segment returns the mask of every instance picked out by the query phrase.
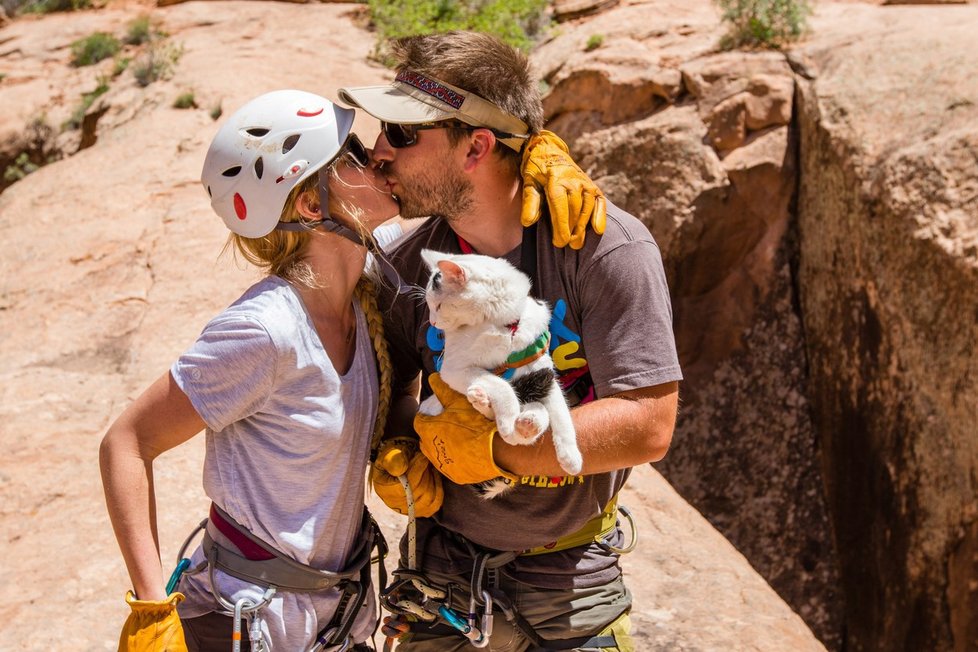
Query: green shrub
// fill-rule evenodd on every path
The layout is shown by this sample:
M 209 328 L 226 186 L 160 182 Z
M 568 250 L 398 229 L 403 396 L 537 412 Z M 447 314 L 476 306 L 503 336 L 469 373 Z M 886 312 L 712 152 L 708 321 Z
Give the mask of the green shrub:
M 22 179 L 37 170 L 40 166 L 30 160 L 30 156 L 28 152 L 21 152 L 16 158 L 13 163 L 9 164 L 4 171 L 3 178 L 9 185 Z
M 91 0 L 29 0 L 20 7 L 17 13 L 22 14 L 45 14 L 55 12 L 71 11 L 88 8 L 92 7 Z
M 62 126 L 64 130 L 71 130 L 80 128 L 83 122 L 86 113 L 97 98 L 105 93 L 109 90 L 108 81 L 104 78 L 100 77 L 96 88 L 92 91 L 82 94 L 81 100 L 71 115 Z
M 130 64 L 132 60 L 130 57 L 119 57 L 115 60 L 111 76 L 114 78 L 119 76 L 127 69 Z
M 131 21 L 128 26 L 126 34 L 122 41 L 129 45 L 140 45 L 150 41 L 154 34 L 154 30 L 149 15 L 144 15 L 139 16 Z
M 114 56 L 121 48 L 121 43 L 112 35 L 102 32 L 96 32 L 87 37 L 77 40 L 71 44 L 72 56 L 72 65 L 78 67 L 92 65 L 107 58 Z
M 220 102 L 218 102 L 211 110 L 209 114 L 212 120 L 216 121 L 222 116 L 223 110 Z
M 177 109 L 182 109 L 197 108 L 197 104 L 195 100 L 195 96 L 192 90 L 179 95 L 174 102 L 173 107 Z
M 156 41 L 152 41 L 144 53 L 131 64 L 133 74 L 138 84 L 143 87 L 147 86 L 155 81 L 169 77 L 175 64 L 182 55 L 183 50 L 181 46 Z
M 585 51 L 590 51 L 594 50 L 598 48 L 603 44 L 604 36 L 601 34 L 592 34 L 588 39 L 585 46 Z
M 714 0 L 723 11 L 722 20 L 729 24 L 729 29 L 720 45 L 726 49 L 745 46 L 750 47 L 779 48 L 796 39 L 804 32 L 811 10 L 808 0 Z
M 492 34 L 509 44 L 527 51 L 550 23 L 546 11 L 548 0 L 367 0 L 371 19 L 377 30 L 379 40 L 374 53 L 375 58 L 390 64 L 384 45 L 388 39 L 460 29 L 473 30 Z

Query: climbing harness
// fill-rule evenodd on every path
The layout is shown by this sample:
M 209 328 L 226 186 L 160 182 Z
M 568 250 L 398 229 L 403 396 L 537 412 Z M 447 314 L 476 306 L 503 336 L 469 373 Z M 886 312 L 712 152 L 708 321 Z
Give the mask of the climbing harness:
M 387 583 L 383 561 L 388 551 L 386 542 L 377 524 L 365 508 L 357 548 L 351 554 L 351 560 L 343 571 L 333 572 L 317 569 L 289 558 L 257 538 L 216 505 L 212 503 L 208 519 L 203 520 L 186 539 L 178 552 L 177 565 L 168 583 L 168 591 L 176 588 L 182 575 L 194 575 L 207 569 L 212 593 L 222 613 L 233 617 L 232 652 L 240 652 L 242 619 L 248 622 L 248 634 L 252 652 L 265 652 L 269 649 L 262 636 L 259 610 L 267 605 L 278 591 L 312 593 L 334 588 L 341 590 L 341 597 L 331 620 L 317 635 L 308 652 L 344 652 L 353 648 L 350 632 L 366 596 L 370 583 L 370 567 L 372 562 L 378 562 L 380 587 Z M 219 593 L 215 575 L 217 568 L 235 578 L 265 587 L 262 597 L 256 601 L 243 597 L 232 603 Z M 191 542 L 203 531 L 202 545 L 206 559 L 192 569 L 186 554 Z
M 468 613 L 463 614 L 453 607 L 453 594 L 462 587 L 455 583 L 443 587 L 437 586 L 418 569 L 416 531 L 411 490 L 404 476 L 400 476 L 408 501 L 408 567 L 393 570 L 391 583 L 380 592 L 380 605 L 395 615 L 408 616 L 430 626 L 447 625 L 467 638 L 473 647 L 482 648 L 488 645 L 493 629 L 493 613 L 496 609 L 532 643 L 531 652 L 539 652 L 585 648 L 614 648 L 617 644 L 613 634 L 558 640 L 545 640 L 519 612 L 511 600 L 499 587 L 499 571 L 518 557 L 556 552 L 594 543 L 615 554 L 628 554 L 637 545 L 637 530 L 630 512 L 618 503 L 616 495 L 600 514 L 590 520 L 580 530 L 546 545 L 524 551 L 482 552 L 466 539 L 457 537 L 474 561 L 469 587 Z M 608 538 L 619 526 L 619 514 L 629 523 L 630 537 L 627 545 L 619 548 L 609 543 Z M 394 637 L 388 636 L 383 650 L 389 652 L 392 648 Z

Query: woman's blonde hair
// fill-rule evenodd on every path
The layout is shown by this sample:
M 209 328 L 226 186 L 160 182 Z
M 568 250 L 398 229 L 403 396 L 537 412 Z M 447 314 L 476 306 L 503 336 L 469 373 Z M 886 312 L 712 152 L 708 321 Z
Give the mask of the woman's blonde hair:
M 315 289 L 323 286 L 323 282 L 304 258 L 314 232 L 314 224 L 308 230 L 292 231 L 274 230 L 261 238 L 247 238 L 231 232 L 224 251 L 230 248 L 250 263 L 269 274 L 281 277 L 292 283 Z M 383 433 L 389 411 L 391 396 L 392 367 L 384 334 L 382 316 L 377 303 L 377 285 L 371 275 L 364 273 L 359 280 L 354 292 L 364 314 L 378 365 L 379 397 L 377 416 L 371 442 L 371 451 L 375 451 Z M 304 196 L 313 206 L 319 203 L 318 174 L 313 174 L 290 192 L 280 217 L 281 222 L 304 222 L 305 218 L 297 210 L 298 201 Z M 372 235 L 359 218 L 362 213 L 360 208 L 331 194 L 330 201 L 353 218 L 354 226 L 363 240 L 375 243 Z M 326 170 L 332 180 L 339 180 L 331 164 Z
M 362 277 L 356 288 L 355 292 L 365 316 L 378 365 L 379 393 L 378 410 L 371 442 L 371 452 L 375 452 L 383 436 L 390 407 L 392 392 L 392 366 L 386 341 L 384 334 L 383 319 L 377 303 L 377 286 L 366 277 Z
M 321 287 L 322 282 L 304 259 L 310 238 L 314 236 L 314 224 L 308 230 L 288 231 L 275 229 L 266 235 L 258 238 L 249 238 L 231 232 L 224 250 L 232 249 L 250 263 L 269 274 L 277 275 L 291 282 L 312 288 Z M 307 221 L 297 210 L 299 199 L 305 196 L 308 203 L 319 206 L 319 174 L 314 174 L 294 188 L 287 198 L 279 220 L 290 223 Z M 345 212 L 353 218 L 354 227 L 361 239 L 373 241 L 372 235 L 359 218 L 362 213 L 360 208 L 331 194 L 330 202 L 336 204 L 334 208 Z M 331 164 L 326 171 L 332 181 L 340 181 Z

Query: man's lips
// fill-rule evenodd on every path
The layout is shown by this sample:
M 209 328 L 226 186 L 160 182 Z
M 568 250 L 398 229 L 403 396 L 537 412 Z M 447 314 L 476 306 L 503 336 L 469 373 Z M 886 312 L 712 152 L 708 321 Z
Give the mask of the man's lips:
M 398 199 L 395 187 L 395 182 L 389 178 L 385 176 L 385 182 L 387 190 L 395 199 Z

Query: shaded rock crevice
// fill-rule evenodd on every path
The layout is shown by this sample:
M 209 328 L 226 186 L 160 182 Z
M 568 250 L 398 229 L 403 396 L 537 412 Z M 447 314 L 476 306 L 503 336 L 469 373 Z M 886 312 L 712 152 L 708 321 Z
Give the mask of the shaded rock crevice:
M 865 116 L 848 109 L 842 99 L 823 90 L 832 83 L 820 80 L 802 85 L 802 184 L 799 206 L 801 241 L 799 274 L 817 430 L 824 457 L 822 466 L 842 564 L 847 606 L 847 645 L 852 649 L 967 649 L 975 626 L 976 596 L 960 587 L 978 581 L 972 564 L 954 557 L 975 505 L 974 480 L 978 458 L 974 429 L 978 413 L 974 350 L 978 320 L 963 307 L 978 305 L 978 273 L 973 248 L 978 226 L 970 198 L 975 186 L 974 163 L 978 146 L 973 129 L 934 129 L 918 116 L 919 138 L 899 131 L 884 142 L 865 141 Z M 948 577 L 950 568 L 966 576 Z
M 763 53 L 702 53 L 670 62 L 671 84 L 664 91 L 650 79 L 662 69 L 654 38 L 631 50 L 621 68 L 613 67 L 614 48 L 601 53 L 573 55 L 555 70 L 545 105 L 551 126 L 565 137 L 584 168 L 599 182 L 608 197 L 647 223 L 662 250 L 673 303 L 675 331 L 684 374 L 683 405 L 670 454 L 656 465 L 676 488 L 730 540 L 832 650 L 841 647 L 844 615 L 837 560 L 826 506 L 809 395 L 808 371 L 792 257 L 798 253 L 794 209 L 799 183 L 794 111 L 795 77 L 783 54 Z M 638 59 L 644 62 L 643 74 L 636 73 Z M 582 98 L 614 98 L 587 103 Z

